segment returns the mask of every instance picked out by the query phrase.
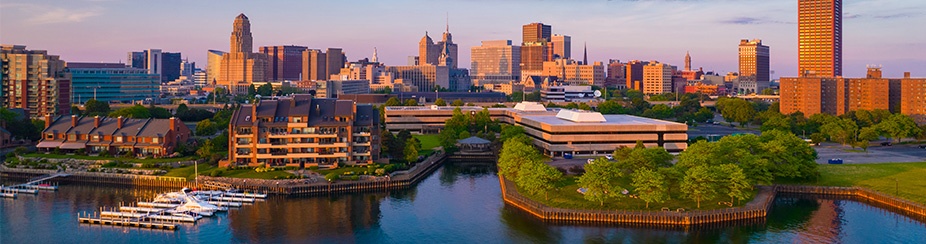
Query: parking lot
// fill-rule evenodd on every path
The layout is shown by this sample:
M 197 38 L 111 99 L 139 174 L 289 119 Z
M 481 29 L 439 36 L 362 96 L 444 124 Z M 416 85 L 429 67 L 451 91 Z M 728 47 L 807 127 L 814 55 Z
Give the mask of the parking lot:
M 852 149 L 852 148 L 833 143 L 825 143 L 815 147 L 818 153 L 818 159 L 815 161 L 820 164 L 826 164 L 829 159 L 838 158 L 843 159 L 843 164 L 863 164 L 867 163 L 904 162 L 922 162 L 926 161 L 926 149 L 922 149 L 915 145 L 873 146 L 869 147 L 868 152 L 864 152 L 859 148 Z

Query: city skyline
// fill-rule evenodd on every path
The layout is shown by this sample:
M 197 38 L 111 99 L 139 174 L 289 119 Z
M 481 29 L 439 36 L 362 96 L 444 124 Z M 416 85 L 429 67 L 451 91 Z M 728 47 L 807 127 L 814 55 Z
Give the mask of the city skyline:
M 415 0 L 385 3 L 361 1 L 344 2 L 282 2 L 287 8 L 261 8 L 260 3 L 232 3 L 218 5 L 211 1 L 190 2 L 180 9 L 170 3 L 146 2 L 140 5 L 117 1 L 87 0 L 61 3 L 16 1 L 0 4 L 0 43 L 26 45 L 31 49 L 46 50 L 68 62 L 125 62 L 125 53 L 132 50 L 157 49 L 179 53 L 204 67 L 207 50 L 225 50 L 231 29 L 227 21 L 242 12 L 251 18 L 255 53 L 260 46 L 295 45 L 313 48 L 342 47 L 350 61 L 371 57 L 374 47 L 378 49 L 380 62 L 390 65 L 404 65 L 408 56 L 417 55 L 417 42 L 426 31 L 435 34 L 443 32 L 448 14 L 451 33 L 462 50 L 467 50 L 485 40 L 520 40 L 522 25 L 535 22 L 551 25 L 553 34 L 570 35 L 573 43 L 588 43 L 590 61 L 623 60 L 654 60 L 682 67 L 686 50 L 691 52 L 693 70 L 699 67 L 723 73 L 737 71 L 737 44 L 740 39 L 759 39 L 772 48 L 771 70 L 775 71 L 771 78 L 797 75 L 797 1 L 590 1 L 575 3 L 520 1 L 493 3 L 488 7 L 479 1 L 455 1 L 437 6 L 427 6 Z M 844 23 L 844 77 L 864 77 L 865 65 L 883 65 L 886 77 L 897 77 L 907 70 L 916 73 L 926 65 L 926 55 L 916 47 L 926 45 L 926 33 L 905 31 L 926 18 L 922 13 L 926 6 L 923 2 L 893 0 L 845 2 L 843 7 Z M 321 11 L 304 19 L 300 12 L 311 8 L 352 10 L 348 11 Z M 469 51 L 460 51 L 459 67 L 470 67 Z M 489 18 L 475 16 L 462 9 L 483 8 L 482 16 L 505 16 Z M 169 11 L 170 15 L 140 13 L 142 9 L 158 13 Z M 44 11 L 38 15 L 30 14 L 36 11 Z M 32 31 L 36 27 L 47 31 Z

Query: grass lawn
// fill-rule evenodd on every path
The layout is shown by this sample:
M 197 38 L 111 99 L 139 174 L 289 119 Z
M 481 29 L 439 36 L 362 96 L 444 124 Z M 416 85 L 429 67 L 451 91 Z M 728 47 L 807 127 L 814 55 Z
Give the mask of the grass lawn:
M 223 169 L 210 165 L 207 163 L 203 163 L 198 166 L 199 175 L 208 176 L 215 170 L 221 170 L 222 172 L 220 176 L 224 177 L 237 178 L 269 179 L 274 179 L 275 177 L 284 178 L 292 175 L 292 174 L 283 170 L 278 170 L 266 172 L 257 172 L 253 169 L 237 169 L 233 170 Z M 186 166 L 169 170 L 165 176 L 184 177 L 188 179 L 194 179 L 195 174 L 195 170 L 193 166 Z
M 326 175 L 331 173 L 335 173 L 338 175 L 344 175 L 345 172 L 354 172 L 353 175 L 362 175 L 364 171 L 369 171 L 369 175 L 374 173 L 371 171 L 375 171 L 375 167 L 371 169 L 369 169 L 366 167 L 338 167 L 340 168 L 330 169 L 325 169 L 313 170 L 315 171 L 322 175 Z
M 923 204 L 926 204 L 926 180 L 923 179 L 926 174 L 926 162 L 919 163 L 894 163 L 872 164 L 830 165 L 820 165 L 821 177 L 816 182 L 806 183 L 815 185 L 826 186 L 859 186 L 880 192 L 896 196 Z
M 171 162 L 187 161 L 195 159 L 191 156 L 189 157 L 167 158 L 149 158 L 145 159 L 133 158 L 103 157 L 97 156 L 75 155 L 41 154 L 43 153 L 32 153 L 24 155 L 24 157 L 47 158 L 53 158 L 58 159 L 69 158 L 89 160 L 114 160 L 126 162 L 139 163 L 162 163 Z
M 576 209 L 599 209 L 618 210 L 651 210 L 656 211 L 661 210 L 664 206 L 674 211 L 678 208 L 683 208 L 687 210 L 707 210 L 727 208 L 727 205 L 719 205 L 718 202 L 731 200 L 725 195 L 709 200 L 701 200 L 701 209 L 698 209 L 695 201 L 686 199 L 681 197 L 678 189 L 671 189 L 671 199 L 663 203 L 651 203 L 648 209 L 646 208 L 646 204 L 643 200 L 626 197 L 605 201 L 602 207 L 599 202 L 590 201 L 585 199 L 583 194 L 578 193 L 577 177 L 567 177 L 557 185 L 557 189 L 549 193 L 549 200 L 547 200 L 543 194 L 537 195 L 531 195 L 525 191 L 518 189 L 521 194 L 549 206 L 554 207 Z M 741 206 L 753 199 L 755 192 L 751 196 L 745 200 L 737 202 L 736 206 Z M 629 181 L 627 182 L 621 182 L 621 186 L 629 186 Z
M 168 171 L 168 173 L 164 176 L 183 177 L 189 179 L 194 179 L 196 169 L 192 166 L 181 167 L 172 169 Z M 198 170 L 200 175 L 208 175 L 213 170 L 217 168 L 216 166 L 213 166 L 207 163 L 203 163 L 198 165 Z
M 418 139 L 421 143 L 422 148 L 419 151 L 419 155 L 423 155 L 432 152 L 434 148 L 440 146 L 440 143 L 438 137 L 439 135 L 434 134 L 431 134 L 427 135 L 413 135 L 414 138 Z

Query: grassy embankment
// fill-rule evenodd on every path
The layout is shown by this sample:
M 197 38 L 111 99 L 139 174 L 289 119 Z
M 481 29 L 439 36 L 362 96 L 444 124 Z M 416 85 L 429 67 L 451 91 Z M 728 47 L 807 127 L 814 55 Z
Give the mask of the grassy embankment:
M 232 170 L 226 169 L 222 169 L 207 163 L 203 163 L 198 166 L 199 175 L 210 176 L 213 171 L 220 170 L 221 172 L 220 176 L 224 177 L 239 178 L 265 179 L 284 178 L 293 175 L 283 170 L 279 170 L 264 172 L 257 172 L 253 169 L 236 169 Z M 194 166 L 186 166 L 169 170 L 165 176 L 184 177 L 188 179 L 194 179 L 195 170 Z
M 418 139 L 421 143 L 422 148 L 419 151 L 419 155 L 424 155 L 432 152 L 434 148 L 440 146 L 440 142 L 438 136 L 440 135 L 432 134 L 427 135 L 413 135 L 414 138 Z
M 23 155 L 25 157 L 44 158 L 63 159 L 68 158 L 88 160 L 109 160 L 126 162 L 135 163 L 162 163 L 175 162 L 195 160 L 192 156 L 188 157 L 168 158 L 147 158 L 143 159 L 135 158 L 107 157 L 96 156 L 76 155 L 42 154 L 44 153 L 32 153 Z
M 868 164 L 830 165 L 821 165 L 819 170 L 822 176 L 815 182 L 797 183 L 800 184 L 827 186 L 859 186 L 883 193 L 896 196 L 922 204 L 926 204 L 926 170 L 926 162 L 918 163 L 890 163 Z

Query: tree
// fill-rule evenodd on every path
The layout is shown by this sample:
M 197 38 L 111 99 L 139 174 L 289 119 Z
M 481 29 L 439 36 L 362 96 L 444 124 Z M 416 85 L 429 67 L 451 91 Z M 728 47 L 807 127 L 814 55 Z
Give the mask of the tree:
M 587 189 L 583 197 L 587 200 L 599 202 L 600 206 L 603 206 L 603 202 L 609 199 L 622 196 L 620 192 L 622 189 L 617 182 L 623 175 L 616 164 L 607 160 L 599 159 L 585 165 L 585 173 L 579 177 L 578 182 L 579 187 Z
M 498 161 L 499 175 L 511 180 L 517 180 L 522 165 L 526 163 L 540 162 L 542 156 L 536 149 L 529 144 L 525 143 L 525 141 L 520 139 L 509 139 L 503 144 Z M 518 135 L 522 137 L 527 137 L 524 135 Z
M 196 124 L 195 133 L 198 136 L 209 136 L 214 135 L 217 131 L 216 125 L 210 120 L 206 119 L 201 121 Z
M 727 196 L 731 197 L 731 203 L 735 203 L 734 199 L 743 200 L 747 198 L 751 194 L 747 190 L 752 188 L 743 171 L 739 166 L 732 164 L 725 164 L 720 166 L 714 171 L 718 173 L 717 178 L 720 187 L 726 192 Z
M 693 119 L 698 122 L 703 123 L 714 118 L 714 112 L 710 110 L 711 109 L 704 107 L 702 107 L 693 115 Z
M 674 113 L 673 109 L 667 105 L 663 104 L 658 104 L 656 105 L 655 105 L 651 108 L 644 111 L 643 114 L 644 117 L 659 119 L 665 119 L 671 117 Z
M 710 171 L 709 166 L 705 165 L 701 165 L 696 167 L 688 169 L 684 178 L 680 185 L 684 195 L 688 198 L 697 201 L 697 207 L 700 208 L 700 203 L 702 199 L 712 199 L 717 195 L 714 176 Z
M 110 113 L 111 111 L 109 104 L 94 99 L 90 99 L 84 104 L 85 112 L 85 116 L 95 116 L 99 115 L 104 116 Z
M 413 138 L 409 138 L 406 142 L 405 144 L 404 153 L 404 158 L 407 162 L 412 163 L 417 162 L 419 156 L 418 153 L 418 149 L 416 143 Z
M 253 97 L 258 94 L 257 91 L 257 90 L 254 84 L 252 84 L 248 86 L 247 91 L 247 96 L 249 97 Z
M 922 132 L 913 119 L 906 115 L 902 114 L 893 114 L 888 117 L 876 125 L 877 129 L 887 135 L 892 139 L 900 142 L 901 139 L 915 136 Z
M 558 171 L 554 167 L 538 161 L 539 162 L 529 162 L 521 165 L 520 173 L 517 178 L 516 182 L 520 188 L 525 190 L 531 194 L 538 195 L 536 194 L 544 193 L 545 199 L 549 200 L 548 196 L 548 192 L 556 188 L 556 183 L 562 179 L 562 172 Z
M 179 104 L 175 111 L 175 116 L 182 118 L 182 116 L 186 114 L 190 110 L 186 104 Z
M 753 104 L 745 100 L 737 98 L 725 98 L 718 100 L 717 105 L 723 117 L 726 121 L 737 122 L 743 127 L 747 122 L 752 121 L 755 116 L 756 112 L 755 107 L 754 109 Z
M 401 106 L 401 104 L 397 97 L 390 97 L 384 104 L 384 106 Z
M 635 189 L 635 191 L 640 199 L 646 202 L 646 208 L 648 208 L 650 202 L 655 202 L 660 203 L 665 202 L 669 198 L 667 182 L 663 175 L 656 171 L 648 169 L 642 169 L 633 174 L 632 181 L 632 185 Z
M 154 106 L 152 103 L 148 108 L 151 118 L 155 118 L 162 119 L 170 118 L 172 116 L 168 110 L 164 108 Z
M 577 108 L 581 110 L 592 111 L 592 110 L 591 106 L 583 102 L 579 104 L 578 104 Z
M 213 142 L 210 140 L 205 140 L 203 144 L 196 152 L 196 154 L 201 157 L 199 158 L 206 159 L 211 158 L 211 157 L 213 153 Z
M 598 108 L 600 113 L 605 114 L 625 114 L 629 112 L 622 105 L 617 102 L 613 100 L 610 100 L 599 103 Z
M 71 115 L 74 115 L 81 116 L 81 112 L 80 108 L 76 105 L 72 105 L 70 109 Z
M 761 95 L 775 95 L 775 90 L 771 88 L 766 88 L 761 91 Z
M 110 117 L 114 117 L 123 116 L 123 117 L 139 119 L 151 118 L 151 114 L 149 109 L 141 105 L 136 105 L 134 106 L 120 109 L 113 112 L 109 114 Z
M 818 176 L 818 166 L 815 161 L 818 153 L 803 140 L 791 133 L 778 130 L 764 132 L 760 137 L 760 150 L 755 152 L 761 157 L 769 162 L 769 171 L 773 177 L 782 178 L 794 178 L 813 179 Z M 744 171 L 746 166 L 740 166 Z
M 404 104 L 406 106 L 418 106 L 418 104 L 417 100 L 413 99 L 409 98 L 411 99 L 407 99 Z
M 434 105 L 441 106 L 445 106 L 447 105 L 444 99 L 440 98 L 438 98 L 434 103 Z
M 673 156 L 667 152 L 664 148 L 659 147 L 649 148 L 638 148 L 631 149 L 626 155 L 620 155 L 620 157 L 615 157 L 618 161 L 618 163 L 624 172 L 630 174 L 641 169 L 654 170 L 664 167 L 670 167 Z
M 514 125 L 503 125 L 501 131 L 499 139 L 503 143 L 507 141 L 508 139 L 513 138 L 519 135 L 523 135 L 525 132 L 524 128 L 520 126 Z
M 451 105 L 456 107 L 463 106 L 464 106 L 464 102 L 460 99 L 457 99 L 453 101 Z
M 745 135 L 727 136 L 722 138 L 716 142 L 699 141 L 689 146 L 684 153 L 680 154 L 676 166 L 685 169 L 689 169 L 701 166 L 713 166 L 725 164 L 736 164 L 745 170 L 748 179 L 754 184 L 764 184 L 772 181 L 774 177 L 771 171 L 773 166 L 770 159 L 764 154 L 763 143 L 758 136 L 750 134 Z
M 826 122 L 820 126 L 820 131 L 828 137 L 832 141 L 837 142 L 843 145 L 850 145 L 855 142 L 856 136 L 858 132 L 858 127 L 854 121 L 850 119 L 846 118 L 838 119 L 840 118 L 836 118 Z
M 270 83 L 266 83 L 257 88 L 256 92 L 258 95 L 265 96 L 271 96 L 273 93 L 273 88 L 271 84 Z

